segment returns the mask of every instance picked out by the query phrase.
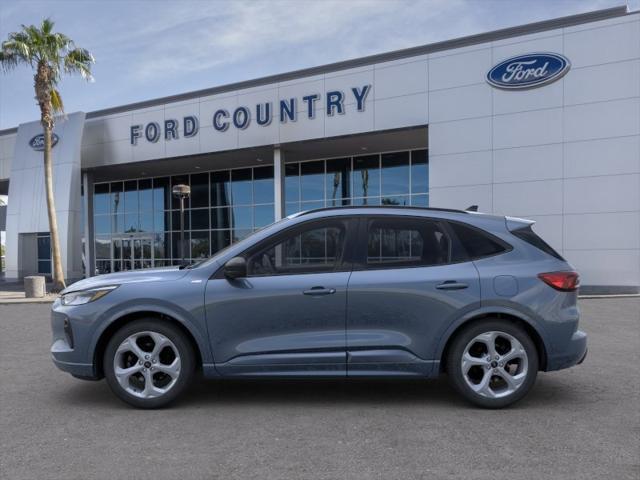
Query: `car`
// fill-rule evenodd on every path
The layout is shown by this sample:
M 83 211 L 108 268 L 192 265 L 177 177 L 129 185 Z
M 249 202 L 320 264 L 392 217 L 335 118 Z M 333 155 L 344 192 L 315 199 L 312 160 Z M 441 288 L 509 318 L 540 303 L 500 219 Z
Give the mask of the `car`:
M 522 399 L 534 384 L 538 371 L 554 371 L 582 363 L 587 353 L 587 335 L 578 329 L 579 311 L 577 306 L 578 272 L 532 230 L 533 221 L 467 211 L 417 207 L 365 206 L 318 209 L 289 216 L 218 252 L 210 258 L 190 265 L 107 274 L 81 280 L 68 287 L 52 305 L 53 357 L 54 365 L 80 379 L 105 379 L 116 397 L 140 409 L 166 406 L 182 394 L 198 372 L 209 378 L 341 378 L 376 377 L 429 378 L 446 373 L 454 389 L 476 406 L 499 409 Z

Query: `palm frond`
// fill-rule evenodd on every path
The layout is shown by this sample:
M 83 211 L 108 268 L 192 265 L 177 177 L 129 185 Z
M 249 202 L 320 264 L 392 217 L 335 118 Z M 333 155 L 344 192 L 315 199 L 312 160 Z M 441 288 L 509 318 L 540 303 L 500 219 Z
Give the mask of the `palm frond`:
M 53 28 L 55 24 L 51 19 L 50 17 L 46 17 L 48 18 L 43 19 L 40 29 L 45 36 L 50 35 L 53 30 Z
M 5 71 L 7 71 L 14 68 L 18 65 L 19 61 L 18 56 L 10 52 L 6 51 L 0 50 L 0 64 Z
M 75 48 L 67 53 L 67 54 L 64 58 L 64 68 L 66 73 L 78 73 L 85 79 L 89 81 L 93 81 L 91 70 L 91 66 L 95 61 L 94 57 L 88 50 L 81 48 Z
M 54 114 L 55 113 L 64 113 L 64 107 L 62 99 L 60 94 L 58 90 L 52 87 L 51 92 L 51 102 Z
M 2 43 L 2 51 L 8 52 L 13 54 L 19 57 L 28 63 L 33 63 L 33 51 L 30 44 L 28 39 L 21 36 L 15 35 L 17 36 L 10 36 L 8 40 Z

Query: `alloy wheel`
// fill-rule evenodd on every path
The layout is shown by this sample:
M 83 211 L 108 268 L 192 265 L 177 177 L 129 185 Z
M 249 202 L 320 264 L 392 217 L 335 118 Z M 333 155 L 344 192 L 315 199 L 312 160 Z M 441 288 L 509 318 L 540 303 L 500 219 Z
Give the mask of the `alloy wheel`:
M 520 388 L 527 378 L 528 368 L 528 358 L 525 348 L 515 337 L 507 333 L 499 331 L 490 331 L 479 334 L 468 343 L 464 349 L 461 361 L 461 366 L 463 377 L 466 383 L 476 394 L 489 398 L 501 398 L 511 395 Z
M 128 336 L 119 346 L 116 351 L 113 362 L 115 378 L 121 387 L 128 393 L 136 397 L 146 399 L 159 397 L 167 393 L 176 383 L 180 375 L 181 361 L 178 349 L 170 339 L 160 333 L 151 331 L 141 331 Z

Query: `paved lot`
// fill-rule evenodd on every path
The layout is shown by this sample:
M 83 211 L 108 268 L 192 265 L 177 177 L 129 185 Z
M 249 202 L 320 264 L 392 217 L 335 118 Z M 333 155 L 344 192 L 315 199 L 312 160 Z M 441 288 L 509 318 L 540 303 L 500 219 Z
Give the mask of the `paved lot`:
M 0 305 L 0 477 L 4 479 L 250 479 L 370 479 L 429 478 L 501 479 L 505 478 L 638 479 L 640 475 L 640 298 L 581 300 L 583 327 L 590 335 L 590 353 L 584 365 L 566 371 L 540 375 L 532 393 L 514 408 L 502 411 L 483 411 L 465 405 L 448 387 L 446 381 L 286 382 L 201 382 L 173 409 L 161 411 L 134 411 L 113 398 L 104 382 L 83 382 L 57 371 L 49 359 L 48 305 Z

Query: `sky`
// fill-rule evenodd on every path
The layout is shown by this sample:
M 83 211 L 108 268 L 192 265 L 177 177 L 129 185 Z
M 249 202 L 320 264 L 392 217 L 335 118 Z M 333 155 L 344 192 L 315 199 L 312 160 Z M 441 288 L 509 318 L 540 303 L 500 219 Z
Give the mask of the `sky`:
M 632 9 L 640 8 L 640 0 L 320 0 L 313 1 L 301 0 L 195 0 L 72 0 L 60 1 L 0 0 L 0 40 L 4 41 L 10 32 L 19 30 L 21 24 L 37 24 L 46 16 L 56 21 L 56 29 L 74 39 L 76 44 L 91 51 L 96 60 L 93 70 L 95 81 L 89 84 L 80 78 L 65 77 L 59 87 L 67 114 L 79 110 L 86 112 L 260 77 L 449 39 L 547 19 L 626 4 Z M 33 90 L 33 73 L 24 66 L 9 72 L 0 71 L 0 130 L 39 118 Z

